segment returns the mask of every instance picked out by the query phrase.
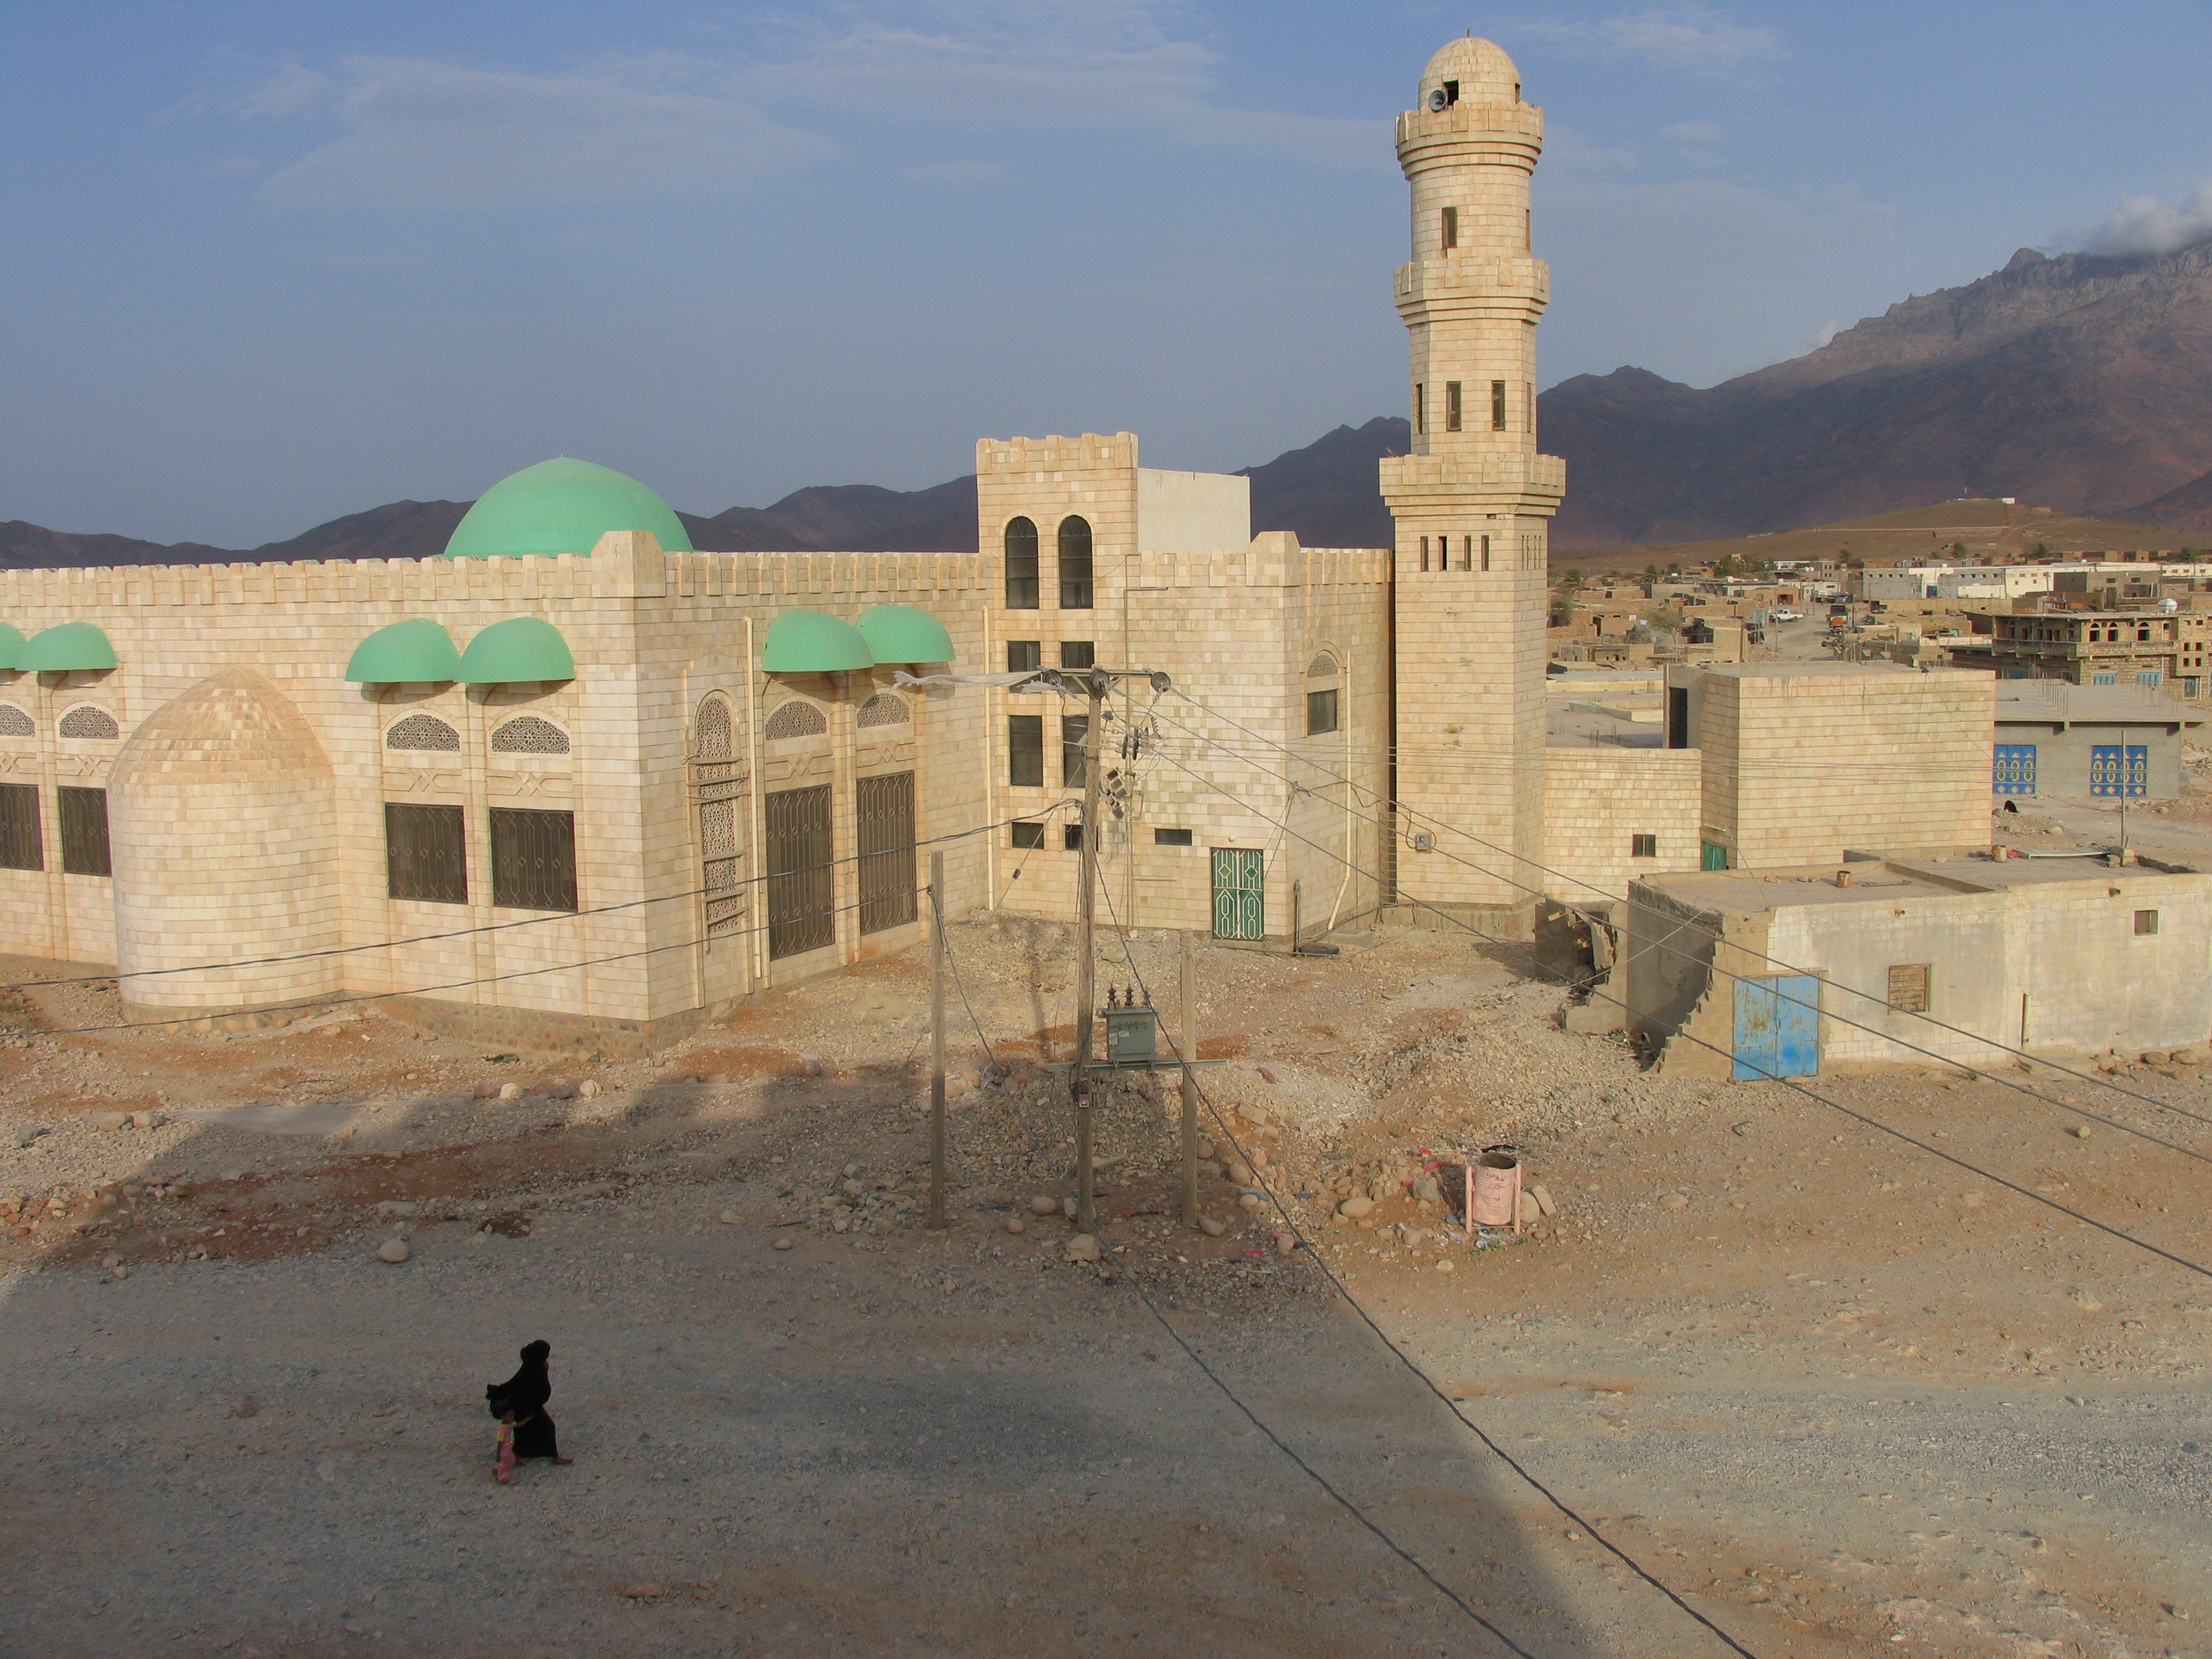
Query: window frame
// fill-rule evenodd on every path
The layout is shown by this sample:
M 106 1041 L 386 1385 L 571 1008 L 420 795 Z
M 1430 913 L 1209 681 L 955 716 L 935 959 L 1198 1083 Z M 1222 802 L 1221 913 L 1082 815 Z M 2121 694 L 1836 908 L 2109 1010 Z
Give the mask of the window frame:
M 1306 695 L 1306 736 L 1332 734 L 1340 730 L 1340 706 L 1338 687 L 1308 689 Z
M 466 905 L 468 900 L 466 808 L 457 804 L 384 802 L 388 901 Z M 450 844 L 441 850 L 449 858 L 449 865 L 422 856 L 419 834 L 411 833 L 403 838 L 411 856 L 402 867 L 403 837 L 395 831 L 401 824 L 412 824 L 419 830 L 434 822 L 440 826 L 439 837 Z
M 1017 515 L 1008 521 L 1002 533 L 1003 605 L 1008 610 L 1041 610 L 1041 539 L 1035 522 L 1026 515 Z
M 1086 787 L 1086 748 L 1088 739 L 1090 715 L 1063 714 L 1061 718 L 1061 786 L 1064 788 Z
M 553 914 L 575 912 L 580 909 L 575 812 L 572 810 L 492 806 L 488 812 L 493 907 Z M 528 868 L 530 861 L 549 851 L 555 855 L 541 869 Z M 541 838 L 538 847 L 523 845 L 533 838 Z
M 1011 714 L 1008 716 L 1008 784 L 1010 787 L 1044 787 L 1044 717 L 1040 714 Z
M 1060 610 L 1094 610 L 1095 534 L 1088 520 L 1080 515 L 1070 515 L 1060 521 L 1056 530 L 1057 572 Z
M 1033 640 L 1025 641 L 1007 640 L 1006 644 L 1006 672 L 1011 673 L 1035 672 L 1041 668 L 1041 641 Z
M 42 872 L 45 869 L 42 795 L 38 785 L 0 781 L 0 869 Z
M 1188 848 L 1194 845 L 1193 831 L 1187 827 L 1155 827 L 1153 843 L 1156 846 Z
M 1632 833 L 1631 836 L 1632 846 L 1630 855 L 1632 858 L 1657 858 L 1657 837 L 1655 833 Z
M 1457 380 L 1445 382 L 1446 393 L 1446 431 L 1459 432 L 1463 430 L 1463 383 Z
M 1010 825 L 1010 847 L 1020 850 L 1042 849 L 1046 844 L 1046 826 L 1043 820 L 1017 820 Z
M 112 877 L 106 788 L 58 784 L 56 793 L 63 874 L 102 878 Z

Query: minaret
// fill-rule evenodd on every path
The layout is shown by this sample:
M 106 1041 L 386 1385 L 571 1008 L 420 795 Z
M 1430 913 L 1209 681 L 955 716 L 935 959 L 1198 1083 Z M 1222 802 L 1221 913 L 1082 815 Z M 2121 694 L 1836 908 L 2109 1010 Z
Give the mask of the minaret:
M 1531 252 L 1530 180 L 1542 146 L 1542 111 L 1522 100 L 1518 69 L 1499 46 L 1471 36 L 1446 45 L 1422 73 L 1417 108 L 1397 118 L 1397 153 L 1412 192 L 1412 258 L 1396 273 L 1395 302 L 1410 335 L 1412 453 L 1381 461 L 1381 490 L 1395 519 L 1394 734 L 1398 800 L 1397 885 L 1401 896 L 1451 910 L 1525 905 L 1545 882 L 1531 860 L 1543 859 L 1547 526 L 1564 492 L 1564 463 L 1535 449 L 1535 332 L 1548 296 L 1548 269 Z M 1422 833 L 1433 835 L 1436 851 L 1417 850 Z

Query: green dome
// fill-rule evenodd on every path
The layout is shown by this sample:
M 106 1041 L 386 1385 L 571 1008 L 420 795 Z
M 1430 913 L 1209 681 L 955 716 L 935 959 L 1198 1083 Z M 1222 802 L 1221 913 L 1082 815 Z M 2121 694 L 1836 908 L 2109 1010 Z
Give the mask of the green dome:
M 117 666 L 117 657 L 104 631 L 93 624 L 80 621 L 60 624 L 40 632 L 16 652 L 15 665 L 24 671 L 57 672 L 110 670 Z
M 429 618 L 416 618 L 388 625 L 364 639 L 352 654 L 344 676 L 348 681 L 375 684 L 452 681 L 459 677 L 461 658 L 444 626 Z
M 950 662 L 955 655 L 949 634 L 941 621 L 925 610 L 909 606 L 885 604 L 873 607 L 860 617 L 857 627 L 876 664 L 898 664 Z
M 521 616 L 488 626 L 475 635 L 460 658 L 458 679 L 468 685 L 567 680 L 576 676 L 572 656 L 558 629 L 541 618 Z
M 680 519 L 657 494 L 631 478 L 587 461 L 561 457 L 525 469 L 494 484 L 471 508 L 450 536 L 443 556 L 449 557 L 516 557 L 528 555 L 589 554 L 603 534 L 611 530 L 651 532 L 664 550 L 692 551 L 692 544 Z
M 780 613 L 768 629 L 761 651 L 761 667 L 766 672 L 788 673 L 859 670 L 873 666 L 875 660 L 865 640 L 851 625 L 825 613 L 805 609 L 792 609 Z
M 19 666 L 19 653 L 26 642 L 26 638 L 20 631 L 11 625 L 0 623 L 0 669 L 14 669 Z

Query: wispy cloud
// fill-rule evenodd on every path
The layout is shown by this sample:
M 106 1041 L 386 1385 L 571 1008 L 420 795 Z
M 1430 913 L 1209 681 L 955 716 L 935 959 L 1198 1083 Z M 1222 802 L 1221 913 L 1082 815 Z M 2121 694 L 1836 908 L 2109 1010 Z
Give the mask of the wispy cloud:
M 1587 21 L 1535 19 L 1516 23 L 1512 32 L 1561 51 L 1582 55 L 1637 60 L 1713 80 L 1748 79 L 1758 67 L 1787 56 L 1778 31 L 1738 22 L 1724 11 L 1701 4 L 1656 7 Z
M 264 197 L 281 208 L 464 210 L 512 204 L 591 202 L 742 188 L 851 147 L 910 148 L 916 129 L 1121 133 L 1197 147 L 1265 151 L 1328 166 L 1387 165 L 1389 156 L 1370 123 L 1233 108 L 1219 101 L 1215 53 L 1164 6 L 1136 0 L 1003 0 L 995 4 L 889 9 L 856 5 L 772 23 L 755 53 L 723 60 L 659 53 L 561 70 L 471 65 L 420 58 L 353 56 L 321 68 L 288 60 L 265 71 L 238 93 L 191 100 L 184 113 L 335 131 L 260 181 Z M 927 178 L 959 159 L 895 154 L 905 177 Z
M 2116 255 L 2170 253 L 2212 234 L 2212 178 L 2200 180 L 2185 200 L 2171 205 L 2149 194 L 2126 198 L 2094 231 L 2066 233 L 2063 242 L 2100 254 Z
M 1697 119 L 1676 123 L 1659 129 L 1661 136 L 1678 142 L 1705 144 L 1716 142 L 1723 136 L 1724 130 L 1720 124 L 1712 120 Z

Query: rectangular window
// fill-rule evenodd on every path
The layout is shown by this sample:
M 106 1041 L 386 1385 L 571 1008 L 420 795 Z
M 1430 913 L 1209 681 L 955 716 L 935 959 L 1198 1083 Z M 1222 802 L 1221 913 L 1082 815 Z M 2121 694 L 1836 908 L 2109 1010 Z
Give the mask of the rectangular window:
M 833 941 L 835 929 L 831 785 L 768 793 L 764 797 L 765 866 L 770 957 L 780 959 L 825 947 Z
M 1013 823 L 1010 826 L 1010 846 L 1018 849 L 1035 849 L 1044 848 L 1046 826 L 1041 822 L 1027 821 Z
M 1440 209 L 1440 248 L 1445 250 L 1453 250 L 1458 247 L 1458 211 L 1456 206 L 1446 206 Z
M 1062 610 L 1093 609 L 1093 557 L 1088 535 L 1083 537 L 1079 546 L 1071 545 L 1071 539 L 1063 534 L 1059 557 L 1059 605 Z
M 573 911 L 578 909 L 573 812 L 494 807 L 490 811 L 493 904 L 497 907 L 552 911 Z
M 918 918 L 914 774 L 910 772 L 857 779 L 855 785 L 859 932 L 864 935 L 913 922 Z
M 2090 681 L 2093 686 L 2116 686 L 2118 682 L 2118 675 L 2116 672 L 2093 672 Z
M 1307 734 L 1318 734 L 1336 732 L 1339 728 L 1338 691 L 1334 688 L 1307 692 Z
M 1005 604 L 1008 609 L 1032 610 L 1040 609 L 1039 549 L 1035 524 L 1025 517 L 1014 519 L 1006 531 L 1004 574 Z
M 61 844 L 62 870 L 65 873 L 100 877 L 111 876 L 106 790 L 61 785 L 57 790 Z
M 2155 910 L 2139 910 L 2134 912 L 2134 933 L 2139 936 L 2151 936 L 2159 933 L 2159 911 Z
M 1656 833 L 1632 833 L 1632 858 L 1653 858 L 1656 856 Z
M 1193 832 L 1187 828 L 1156 828 L 1154 834 L 1155 845 L 1165 846 L 1187 847 L 1193 845 Z
M 1924 1013 L 1929 1011 L 1931 964 L 1893 964 L 1887 969 L 1887 1003 L 1892 1011 L 1906 1013 Z
M 2154 670 L 2139 672 L 2136 676 L 2136 680 L 2139 687 L 2155 689 L 2162 686 L 2163 680 L 2163 672 Z
M 450 903 L 467 902 L 465 809 L 460 806 L 385 803 L 388 866 L 388 896 L 392 899 Z
M 1666 746 L 1671 749 L 1689 749 L 1689 692 L 1687 687 L 1669 687 L 1666 727 Z
M 1064 670 L 1087 670 L 1094 667 L 1094 648 L 1093 641 L 1062 641 L 1059 646 L 1059 666 Z
M 1503 431 L 1507 429 L 1507 381 L 1494 380 L 1491 384 L 1491 424 L 1493 431 Z
M 1425 573 L 1428 572 L 1431 567 L 1430 559 L 1430 539 L 1426 536 L 1422 536 L 1419 541 L 1420 571 Z
M 1064 849 L 1070 851 L 1080 851 L 1083 844 L 1083 827 L 1079 824 L 1070 824 L 1064 826 Z
M 1041 787 L 1043 783 L 1043 717 L 1040 715 L 1016 715 L 1008 717 L 1009 785 L 1012 787 Z
M 1472 535 L 1463 537 L 1463 547 L 1459 568 L 1463 571 L 1471 571 L 1474 568 L 1475 541 Z
M 1480 570 L 1486 572 L 1491 571 L 1492 537 L 1486 534 L 1480 537 Z
M 34 785 L 0 784 L 0 868 L 36 871 L 43 869 L 42 837 L 38 788 Z
M 1413 415 L 1414 429 L 1417 434 L 1425 434 L 1425 386 L 1417 382 L 1414 388 Z
M 1458 381 L 1446 382 L 1446 430 L 1456 433 L 1463 429 L 1462 383 Z
M 1061 722 L 1061 766 L 1063 787 L 1081 787 L 1086 783 L 1085 751 L 1089 716 L 1063 716 Z
M 1011 673 L 1034 671 L 1041 666 L 1041 642 L 1037 641 L 1006 641 L 1006 672 Z
M 1532 382 L 1524 382 L 1523 389 L 1524 398 L 1524 415 L 1523 432 L 1532 433 L 1534 429 L 1534 416 L 1536 403 Z

